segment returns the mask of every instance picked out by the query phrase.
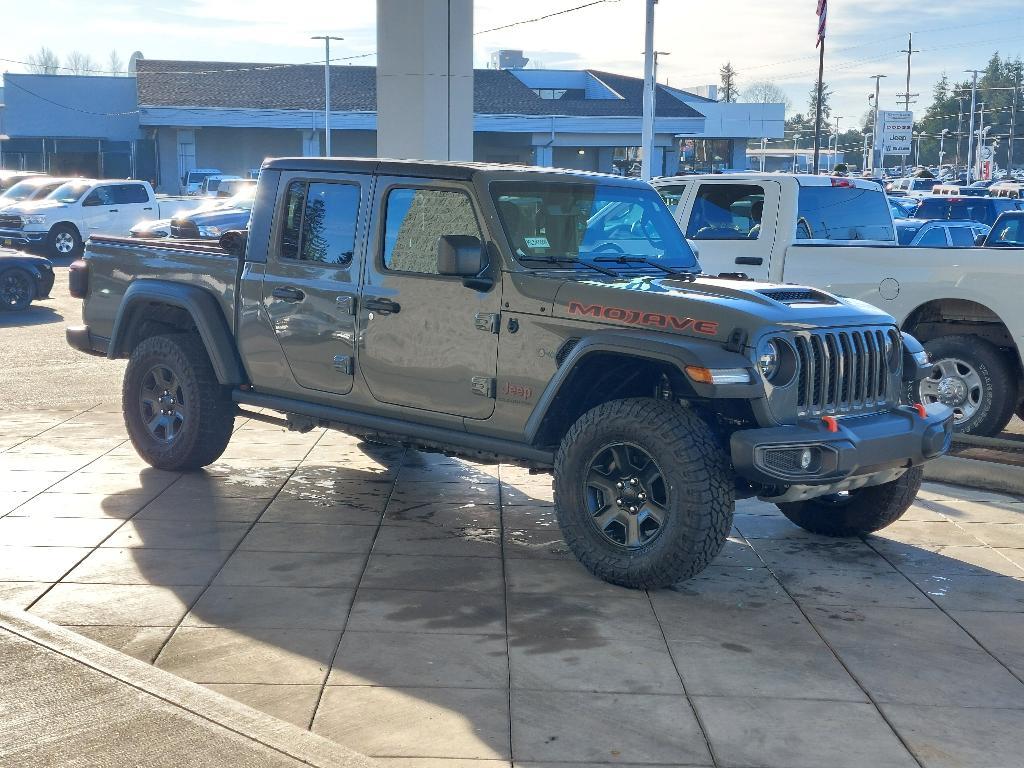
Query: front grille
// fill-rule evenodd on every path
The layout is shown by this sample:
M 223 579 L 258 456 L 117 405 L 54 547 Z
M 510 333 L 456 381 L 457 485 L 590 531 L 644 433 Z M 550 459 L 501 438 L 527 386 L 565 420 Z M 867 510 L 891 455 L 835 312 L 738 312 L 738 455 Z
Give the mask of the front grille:
M 857 411 L 866 411 L 887 403 L 898 394 L 891 391 L 890 381 L 893 374 L 899 374 L 902 357 L 902 339 L 895 329 L 872 328 L 868 329 L 818 331 L 797 335 L 794 339 L 798 362 L 798 410 L 800 416 Z
M 193 221 L 186 219 L 181 220 L 172 220 L 170 227 L 170 236 L 173 238 L 194 239 L 198 239 L 200 236 L 197 225 Z
M 762 461 L 767 468 L 780 473 L 790 474 L 804 470 L 800 465 L 800 460 L 803 449 L 803 447 L 790 449 L 776 449 L 764 451 L 763 457 Z
M 23 226 L 21 217 L 16 215 L 0 215 L 0 229 L 21 229 Z

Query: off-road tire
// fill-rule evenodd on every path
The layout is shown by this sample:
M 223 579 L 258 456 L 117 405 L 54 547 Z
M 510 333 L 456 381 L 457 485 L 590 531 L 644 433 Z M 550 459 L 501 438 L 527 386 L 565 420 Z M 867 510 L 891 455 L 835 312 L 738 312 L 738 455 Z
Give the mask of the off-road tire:
M 976 371 L 982 382 L 982 398 L 977 410 L 971 417 L 954 425 L 955 432 L 985 436 L 999 435 L 1013 417 L 1019 398 L 1018 384 L 1011 365 L 1006 357 L 997 347 L 981 338 L 963 335 L 936 337 L 923 345 L 934 363 L 950 359 L 962 360 Z M 908 394 L 911 402 L 921 402 L 920 390 L 916 389 Z
M 138 344 L 130 356 L 123 383 L 122 402 L 125 424 L 133 445 L 141 457 L 153 467 L 165 470 L 191 470 L 206 466 L 221 456 L 232 436 L 235 408 L 227 388 L 219 384 L 203 344 L 197 335 L 185 333 L 149 337 Z M 176 378 L 181 397 L 177 404 L 184 416 L 178 433 L 168 442 L 162 441 L 147 428 L 142 406 L 144 379 L 156 365 L 170 370 Z
M 923 470 L 920 466 L 909 470 L 897 480 L 884 484 L 851 491 L 847 497 L 827 497 L 799 502 L 777 504 L 778 508 L 791 522 L 812 533 L 833 537 L 853 537 L 881 530 L 900 519 L 916 498 L 922 484 Z
M 558 522 L 567 545 L 583 565 L 595 575 L 610 583 L 637 589 L 667 587 L 698 574 L 722 550 L 731 529 L 735 503 L 734 482 L 728 456 L 705 421 L 687 407 L 662 400 L 632 399 L 607 402 L 583 414 L 564 436 L 556 456 L 554 472 L 554 496 Z M 666 519 L 658 536 L 638 549 L 619 548 L 599 531 L 585 501 L 584 479 L 597 452 L 614 441 L 623 441 L 642 448 L 658 465 L 667 490 Z
M 20 311 L 28 308 L 36 296 L 36 283 L 32 275 L 26 270 L 19 267 L 12 267 L 0 271 L 0 310 Z
M 80 257 L 84 249 L 84 244 L 81 236 L 76 228 L 68 224 L 56 224 L 50 229 L 46 241 L 47 256 L 54 259 L 76 259 Z M 63 244 L 70 242 L 70 250 L 62 250 Z

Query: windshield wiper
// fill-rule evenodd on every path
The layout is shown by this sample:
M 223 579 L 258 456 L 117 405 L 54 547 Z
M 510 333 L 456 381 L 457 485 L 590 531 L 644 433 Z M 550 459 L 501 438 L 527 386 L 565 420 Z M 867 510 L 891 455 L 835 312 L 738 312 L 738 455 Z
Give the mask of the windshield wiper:
M 579 264 L 609 276 L 618 278 L 620 276 L 616 272 L 585 260 L 577 258 L 561 257 L 548 255 L 528 256 L 517 255 L 518 261 L 536 261 L 554 264 Z
M 612 256 L 600 256 L 592 258 L 594 262 L 599 262 L 625 264 L 640 263 L 656 268 L 672 276 L 692 281 L 696 279 L 698 273 L 690 271 L 681 271 L 675 270 L 648 258 L 636 255 L 626 254 Z

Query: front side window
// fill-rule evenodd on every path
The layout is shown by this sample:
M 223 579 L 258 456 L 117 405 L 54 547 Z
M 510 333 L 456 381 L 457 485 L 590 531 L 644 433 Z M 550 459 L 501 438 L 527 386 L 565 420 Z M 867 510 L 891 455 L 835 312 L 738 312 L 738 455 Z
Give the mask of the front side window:
M 687 237 L 696 240 L 754 240 L 760 236 L 761 222 L 764 207 L 765 187 L 752 184 L 704 184 L 699 189 L 694 203 L 686 233 Z
M 466 235 L 481 238 L 481 232 L 469 197 L 462 192 L 432 189 L 395 188 L 387 195 L 383 263 L 388 270 L 437 275 L 437 243 L 440 237 L 447 235 Z
M 1024 247 L 1024 218 L 1015 217 L 1006 219 L 999 223 L 997 229 L 995 229 L 988 239 L 988 244 L 997 246 L 1008 247 Z
M 491 195 L 515 258 L 532 268 L 548 263 L 550 268 L 588 268 L 586 262 L 601 262 L 629 264 L 653 261 L 673 270 L 697 268 L 696 259 L 667 207 L 654 189 L 589 183 L 542 181 L 493 182 L 490 187 Z
M 881 190 L 846 186 L 808 186 L 800 186 L 798 201 L 797 239 L 840 241 L 870 241 L 895 242 L 891 213 L 884 194 Z
M 287 189 L 279 255 L 284 258 L 341 266 L 351 263 L 355 249 L 356 225 L 360 202 L 360 190 L 358 186 L 346 183 L 293 181 Z
M 113 189 L 111 186 L 101 186 L 93 190 L 83 202 L 83 205 L 94 206 L 107 206 L 115 204 Z
M 67 204 L 74 203 L 81 199 L 84 194 L 90 189 L 91 185 L 87 182 L 67 182 L 56 189 L 48 198 Z

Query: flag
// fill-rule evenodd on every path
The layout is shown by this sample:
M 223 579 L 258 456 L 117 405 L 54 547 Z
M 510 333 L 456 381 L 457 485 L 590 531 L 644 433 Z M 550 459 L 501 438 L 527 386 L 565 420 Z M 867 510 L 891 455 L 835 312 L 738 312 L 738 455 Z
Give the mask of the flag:
M 822 45 L 824 41 L 826 33 L 827 11 L 827 4 L 828 0 L 817 0 L 817 8 L 816 12 L 819 21 L 818 26 L 818 31 L 816 47 Z

